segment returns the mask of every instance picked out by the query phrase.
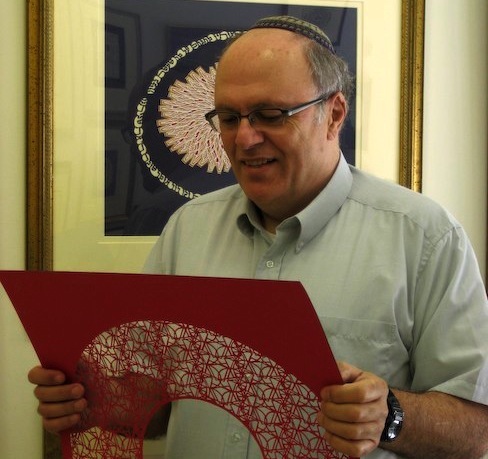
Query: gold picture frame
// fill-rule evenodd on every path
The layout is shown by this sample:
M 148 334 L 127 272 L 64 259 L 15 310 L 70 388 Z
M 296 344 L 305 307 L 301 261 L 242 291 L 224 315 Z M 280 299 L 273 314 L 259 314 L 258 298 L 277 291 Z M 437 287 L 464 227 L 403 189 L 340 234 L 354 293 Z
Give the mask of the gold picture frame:
M 53 220 L 53 162 L 55 129 L 53 118 L 54 36 L 54 16 L 53 12 L 55 0 L 28 0 L 28 89 L 27 152 L 27 269 L 32 270 L 53 270 L 54 231 Z M 400 117 L 399 138 L 400 152 L 398 170 L 399 183 L 416 191 L 422 191 L 422 125 L 423 91 L 424 27 L 425 0 L 401 0 L 401 53 L 400 86 Z M 60 459 L 61 455 L 58 437 L 46 433 L 44 444 L 44 459 Z

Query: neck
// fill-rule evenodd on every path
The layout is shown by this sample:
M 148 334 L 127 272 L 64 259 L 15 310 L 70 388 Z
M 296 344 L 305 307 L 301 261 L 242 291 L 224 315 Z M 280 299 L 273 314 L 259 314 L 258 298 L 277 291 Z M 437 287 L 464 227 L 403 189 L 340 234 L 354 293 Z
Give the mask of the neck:
M 261 211 L 260 210 L 262 224 L 266 231 L 271 232 L 269 233 L 275 234 L 277 226 L 281 223 L 282 220 L 275 219 Z

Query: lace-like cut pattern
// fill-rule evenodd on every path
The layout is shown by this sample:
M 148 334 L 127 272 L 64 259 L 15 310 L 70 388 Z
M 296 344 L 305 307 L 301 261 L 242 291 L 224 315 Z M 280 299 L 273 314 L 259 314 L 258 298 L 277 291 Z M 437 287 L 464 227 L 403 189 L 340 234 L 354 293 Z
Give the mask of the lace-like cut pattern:
M 86 385 L 90 411 L 84 421 L 85 431 L 70 434 L 73 459 L 121 458 L 142 459 L 143 440 L 146 427 L 156 410 L 164 404 L 181 399 L 197 399 L 217 405 L 241 421 L 250 431 L 261 449 L 264 458 L 333 458 L 344 459 L 348 457 L 334 451 L 323 438 L 323 429 L 316 423 L 316 415 L 319 409 L 319 399 L 305 385 L 275 362 L 245 345 L 211 331 L 186 324 L 180 324 L 164 321 L 137 321 L 114 328 L 98 336 L 84 351 L 78 367 L 79 378 Z M 97 427 L 89 427 L 92 419 L 96 420 Z
M 212 129 L 203 115 L 214 108 L 214 91 L 216 58 L 193 68 L 184 77 L 184 82 L 173 78 L 173 72 L 180 67 L 181 63 L 194 56 L 194 52 L 204 47 L 224 45 L 226 41 L 235 36 L 239 32 L 223 31 L 209 34 L 182 47 L 161 66 L 154 75 L 142 98 L 138 102 L 132 128 L 137 149 L 143 162 L 153 177 L 169 189 L 188 199 L 193 199 L 201 194 L 201 190 L 190 189 L 187 185 L 178 184 L 159 164 L 157 148 L 151 148 L 150 133 L 154 125 L 169 151 L 178 155 L 183 163 L 191 167 L 206 168 L 206 173 L 221 176 L 230 172 L 231 164 L 226 154 L 219 134 Z M 154 121 L 152 101 L 157 96 L 157 109 L 160 115 Z M 163 88 L 169 78 L 171 82 L 166 92 Z M 208 68 L 207 72 L 203 67 Z
M 205 113 L 212 109 L 216 69 L 212 66 L 207 73 L 201 66 L 187 74 L 185 82 L 176 81 L 168 90 L 169 99 L 160 99 L 160 104 L 158 108 L 162 118 L 157 121 L 158 131 L 168 139 L 164 142 L 170 150 L 182 156 L 182 161 L 190 166 L 207 167 L 207 173 L 218 172 L 216 173 L 229 172 L 231 164 L 224 150 L 221 138 L 208 124 L 204 117 Z

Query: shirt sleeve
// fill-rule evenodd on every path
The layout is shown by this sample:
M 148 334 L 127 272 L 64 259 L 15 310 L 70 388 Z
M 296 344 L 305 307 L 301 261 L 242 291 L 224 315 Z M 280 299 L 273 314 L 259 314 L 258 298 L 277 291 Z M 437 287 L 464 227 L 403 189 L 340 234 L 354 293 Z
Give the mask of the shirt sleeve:
M 159 237 L 156 243 L 151 250 L 144 264 L 142 272 L 145 274 L 163 274 L 164 272 L 162 257 L 162 247 L 163 243 L 164 231 Z
M 438 240 L 431 243 L 431 249 L 419 272 L 414 294 L 415 308 L 411 369 L 413 377 L 412 390 L 428 390 L 439 391 L 488 405 L 488 301 L 474 252 L 464 231 L 460 226 L 455 226 Z

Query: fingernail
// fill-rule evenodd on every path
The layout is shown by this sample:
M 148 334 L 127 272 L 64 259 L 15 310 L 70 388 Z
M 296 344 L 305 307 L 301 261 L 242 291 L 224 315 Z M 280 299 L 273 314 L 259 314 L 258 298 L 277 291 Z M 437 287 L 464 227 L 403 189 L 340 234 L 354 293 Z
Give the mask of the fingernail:
M 55 384 L 62 384 L 65 380 L 65 378 L 63 374 L 57 374 L 54 376 L 54 380 Z
M 86 402 L 83 398 L 83 400 L 79 400 L 74 403 L 74 406 L 75 410 L 80 412 L 85 410 L 86 406 Z
M 73 387 L 72 392 L 72 396 L 76 398 L 78 398 L 82 396 L 84 392 L 83 386 L 77 385 Z

